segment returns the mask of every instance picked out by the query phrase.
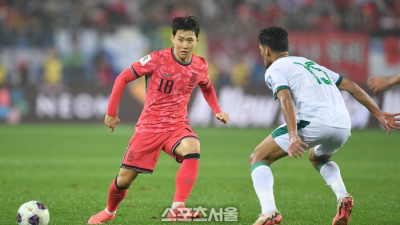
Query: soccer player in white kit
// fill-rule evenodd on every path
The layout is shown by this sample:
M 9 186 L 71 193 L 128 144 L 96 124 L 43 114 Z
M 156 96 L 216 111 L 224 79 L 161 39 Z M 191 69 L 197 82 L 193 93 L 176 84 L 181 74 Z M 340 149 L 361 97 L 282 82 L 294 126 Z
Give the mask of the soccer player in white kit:
M 297 158 L 303 156 L 306 149 L 310 149 L 309 160 L 320 173 L 327 184 L 331 187 L 337 198 L 337 211 L 332 223 L 334 225 L 348 225 L 353 204 L 353 198 L 347 191 L 343 182 L 338 165 L 330 159 L 331 155 L 337 151 L 347 140 L 351 134 L 351 123 L 349 114 L 339 90 L 346 90 L 358 101 L 365 106 L 386 130 L 388 134 L 391 128 L 400 130 L 400 118 L 395 119 L 400 113 L 394 114 L 381 111 L 368 94 L 355 83 L 328 69 L 306 58 L 288 55 L 288 35 L 285 29 L 278 27 L 270 27 L 260 31 L 258 38 L 260 51 L 267 69 L 265 76 L 266 85 L 273 91 L 274 98 L 279 100 L 284 118 L 286 123 L 276 129 L 256 147 L 250 157 L 251 175 L 256 193 L 260 201 L 262 212 L 254 225 L 266 225 L 281 224 L 282 216 L 276 207 L 273 192 L 273 175 L 269 166 L 275 161 L 287 155 Z

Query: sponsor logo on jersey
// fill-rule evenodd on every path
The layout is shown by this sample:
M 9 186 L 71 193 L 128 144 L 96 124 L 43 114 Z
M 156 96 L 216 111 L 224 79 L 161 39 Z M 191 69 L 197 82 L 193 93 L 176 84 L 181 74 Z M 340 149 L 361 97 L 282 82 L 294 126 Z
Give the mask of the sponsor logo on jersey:
M 142 65 L 143 66 L 148 62 L 151 60 L 151 56 L 149 55 L 145 55 L 147 56 L 142 57 L 139 61 Z

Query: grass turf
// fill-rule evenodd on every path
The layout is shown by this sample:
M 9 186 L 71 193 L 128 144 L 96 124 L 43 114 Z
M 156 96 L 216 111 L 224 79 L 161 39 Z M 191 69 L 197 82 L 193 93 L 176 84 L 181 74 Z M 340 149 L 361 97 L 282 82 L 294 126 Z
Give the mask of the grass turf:
M 0 125 L 0 223 L 5 225 L 16 224 L 16 211 L 21 204 L 30 200 L 40 200 L 49 208 L 51 217 L 50 224 L 55 225 L 86 224 L 90 216 L 105 208 L 109 184 L 116 175 L 127 144 L 133 132 L 133 126 L 119 125 L 113 134 L 102 125 L 39 125 L 31 124 L 16 126 Z M 224 208 L 229 206 L 238 208 L 238 222 L 219 222 L 214 219 L 210 222 L 197 222 L 197 224 L 252 224 L 261 210 L 252 185 L 247 158 L 254 148 L 272 130 L 254 129 L 234 129 L 196 128 L 201 141 L 201 158 L 199 175 L 191 195 L 187 202 L 188 207 L 202 206 L 210 212 L 210 208 Z M 400 216 L 400 180 L 398 176 L 400 170 L 399 131 L 387 136 L 383 130 L 353 130 L 352 136 L 347 143 L 333 158 L 341 168 L 343 178 L 348 190 L 355 197 L 355 205 L 350 224 L 398 224 Z M 290 159 L 286 157 L 271 165 L 275 180 L 274 192 L 278 209 L 283 213 L 283 224 L 299 225 L 310 224 L 330 224 L 335 212 L 336 205 L 335 196 L 306 158 L 298 159 Z M 179 165 L 166 154 L 162 153 L 153 175 L 140 175 L 130 188 L 127 198 L 121 203 L 116 219 L 108 224 L 169 224 L 161 221 L 161 215 L 170 204 L 174 194 L 174 181 Z

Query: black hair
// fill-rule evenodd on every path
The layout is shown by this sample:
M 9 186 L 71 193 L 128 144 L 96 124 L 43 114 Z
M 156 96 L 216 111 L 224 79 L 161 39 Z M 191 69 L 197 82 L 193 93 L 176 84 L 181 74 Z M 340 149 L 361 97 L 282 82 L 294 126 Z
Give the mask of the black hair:
M 288 34 L 286 30 L 284 28 L 280 27 L 273 26 L 261 30 L 259 33 L 258 37 L 259 43 L 263 46 L 268 46 L 273 51 L 277 52 L 281 52 L 288 51 Z
M 172 30 L 172 34 L 175 36 L 178 30 L 191 31 L 193 31 L 194 32 L 196 37 L 198 37 L 200 30 L 200 28 L 196 17 L 192 16 L 186 16 L 184 17 L 176 17 L 172 20 L 171 24 Z

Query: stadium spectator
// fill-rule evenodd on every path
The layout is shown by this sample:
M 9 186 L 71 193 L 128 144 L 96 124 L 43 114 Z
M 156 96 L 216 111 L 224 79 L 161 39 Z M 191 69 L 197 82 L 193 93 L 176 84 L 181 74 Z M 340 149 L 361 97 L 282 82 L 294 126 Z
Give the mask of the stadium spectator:
M 171 156 L 178 162 L 182 163 L 176 177 L 176 190 L 171 209 L 168 214 L 168 219 L 175 221 L 179 219 L 192 219 L 200 216 L 200 214 L 192 212 L 185 207 L 185 201 L 189 196 L 197 177 L 200 154 L 200 143 L 197 135 L 190 126 L 187 117 L 187 105 L 192 91 L 198 85 L 218 120 L 225 123 L 229 120 L 229 114 L 221 112 L 215 92 L 208 76 L 208 68 L 205 59 L 192 54 L 197 44 L 200 28 L 198 23 L 194 17 L 177 17 L 172 20 L 172 32 L 171 39 L 174 47 L 151 53 L 144 57 L 127 68 L 118 76 L 114 84 L 109 103 L 104 123 L 113 131 L 120 121 L 117 115 L 117 111 L 120 99 L 126 84 L 142 76 L 146 76 L 147 88 L 147 95 L 144 108 L 135 129 L 135 133 L 130 142 L 118 175 L 113 181 L 110 186 L 108 197 L 107 207 L 89 219 L 88 224 L 99 224 L 114 219 L 118 206 L 125 197 L 130 185 L 140 173 L 152 173 L 160 153 L 161 149 Z
M 211 54 L 209 58 L 209 62 L 210 61 L 208 65 L 209 71 L 209 76 L 210 80 L 213 84 L 217 84 L 218 82 L 218 77 L 220 73 L 219 70 L 218 66 L 215 63 L 215 59 L 214 61 Z
M 2 85 L 6 84 L 7 78 L 7 70 L 3 64 L 1 62 L 0 64 L 0 85 Z
M 262 208 L 262 213 L 254 225 L 271 224 L 281 224 L 282 217 L 276 206 L 273 191 L 273 177 L 270 165 L 277 160 L 287 155 L 296 158 L 303 156 L 306 149 L 310 149 L 309 159 L 313 166 L 318 170 L 325 181 L 332 189 L 338 201 L 337 212 L 331 224 L 335 225 L 348 225 L 353 205 L 353 198 L 347 191 L 342 179 L 338 165 L 329 158 L 340 148 L 345 144 L 350 135 L 351 125 L 350 117 L 342 96 L 339 90 L 346 90 L 359 102 L 366 107 L 385 129 L 390 133 L 390 129 L 400 129 L 400 118 L 396 119 L 397 114 L 382 112 L 368 94 L 356 84 L 338 74 L 303 57 L 289 56 L 288 49 L 288 35 L 286 30 L 280 27 L 269 27 L 260 31 L 258 38 L 260 51 L 267 70 L 265 74 L 266 85 L 273 91 L 273 96 L 279 100 L 284 118 L 286 123 L 276 129 L 256 147 L 250 157 L 251 173 L 254 187 Z
M 96 78 L 96 82 L 100 85 L 110 85 L 113 83 L 114 77 L 114 72 L 112 67 L 111 62 L 105 53 L 100 53 L 96 55 L 95 60 L 95 72 L 97 76 Z
M 235 63 L 236 52 L 243 54 L 251 54 L 250 50 L 241 43 L 250 43 L 252 30 L 276 24 L 297 31 L 310 31 L 315 30 L 357 32 L 367 32 L 371 35 L 392 34 L 396 36 L 400 28 L 400 8 L 400 1 L 346 1 L 342 0 L 328 1 L 289 0 L 257 1 L 252 0 L 232 1 L 207 0 L 203 1 L 185 1 L 181 0 L 165 1 L 155 4 L 150 1 L 127 1 L 119 0 L 85 1 L 67 0 L 59 2 L 48 0 L 17 1 L 8 0 L 0 2 L 0 39 L 1 55 L 7 51 L 17 52 L 24 51 L 33 51 L 37 48 L 42 49 L 42 56 L 34 54 L 36 58 L 27 60 L 41 60 L 40 66 L 45 62 L 45 49 L 56 44 L 60 32 L 75 33 L 84 33 L 90 31 L 100 40 L 124 26 L 137 26 L 152 42 L 156 49 L 159 42 L 159 36 L 156 29 L 167 25 L 166 18 L 189 13 L 196 15 L 204 22 L 204 28 L 207 32 L 207 39 L 213 38 L 230 46 L 237 46 L 236 50 L 224 48 L 222 53 L 227 55 L 228 62 L 223 62 L 227 65 Z M 69 55 L 64 55 L 63 49 L 58 49 L 64 68 L 64 81 L 72 83 L 80 83 L 93 84 L 95 67 L 93 59 L 94 55 L 86 55 L 85 45 L 78 47 L 79 51 Z M 221 69 L 221 85 L 230 80 L 231 72 Z M 17 70 L 15 62 L 7 62 L 6 68 L 12 71 Z M 221 55 L 220 49 L 209 48 L 209 55 Z M 40 77 L 29 73 L 29 78 L 36 79 Z M 40 81 L 28 80 L 35 85 Z M 103 48 L 98 44 L 94 44 L 98 49 Z M 117 68 L 111 60 L 112 67 Z M 27 61 L 27 66 L 32 63 Z M 239 39 L 237 34 L 241 34 Z
M 51 48 L 48 50 L 48 54 L 45 60 L 43 67 L 43 77 L 44 83 L 52 85 L 56 85 L 61 83 L 62 81 L 62 74 L 63 66 L 61 61 L 58 56 L 57 50 L 55 48 Z
M 1 87 L 0 85 L 0 119 L 4 120 L 8 120 L 10 114 L 11 108 L 11 95 L 9 89 L 5 87 Z
M 377 76 L 371 77 L 368 79 L 368 85 L 374 93 L 377 93 L 381 91 L 389 88 L 397 84 L 400 84 L 400 73 L 392 77 L 381 77 Z
M 232 69 L 231 83 L 235 86 L 247 86 L 251 80 L 249 79 L 250 73 L 251 68 L 249 67 L 249 63 L 246 62 L 243 57 L 238 56 L 236 61 Z
M 26 61 L 25 60 L 21 60 L 17 65 L 17 70 L 15 74 L 11 77 L 11 81 L 14 86 L 23 86 L 27 84 L 28 82 L 28 66 Z
M 1 87 L 0 85 L 0 120 L 4 120 L 5 121 L 9 124 L 19 124 L 22 118 L 22 116 L 28 112 L 28 105 L 25 98 L 24 99 L 24 94 L 22 89 L 17 87 L 15 88 Z

